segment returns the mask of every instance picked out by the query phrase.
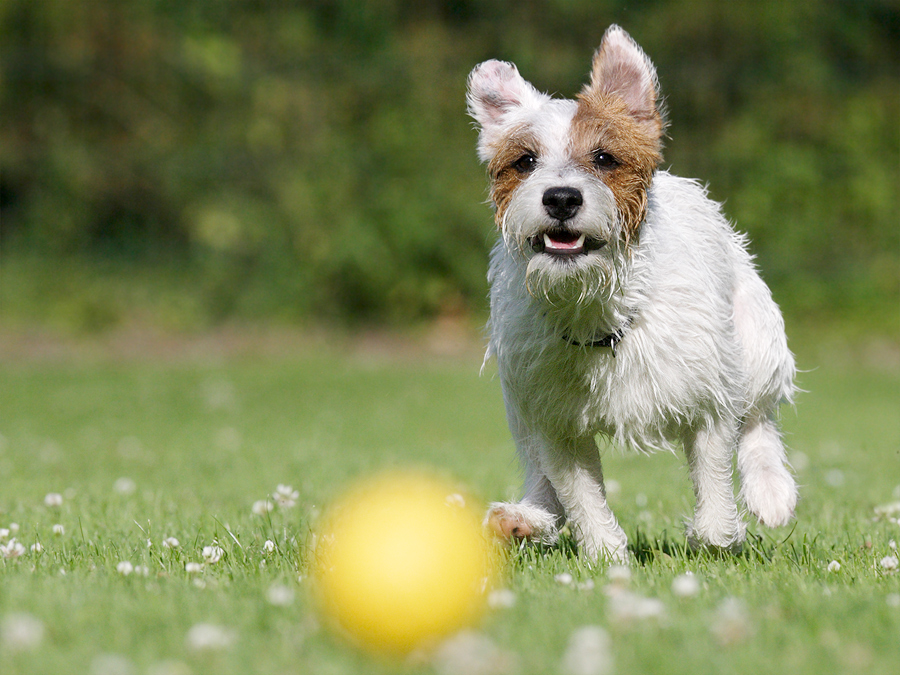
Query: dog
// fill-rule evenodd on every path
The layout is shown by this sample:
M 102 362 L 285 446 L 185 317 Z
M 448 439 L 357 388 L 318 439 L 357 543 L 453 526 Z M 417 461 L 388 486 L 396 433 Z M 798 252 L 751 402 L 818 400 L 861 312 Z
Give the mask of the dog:
M 655 68 L 638 44 L 618 25 L 608 28 L 593 58 L 590 80 L 574 100 L 550 97 L 523 79 L 514 64 L 490 59 L 474 68 L 468 79 L 467 105 L 478 131 L 477 154 L 488 167 L 491 201 L 500 235 L 489 260 L 490 315 L 486 358 L 496 359 L 509 425 L 525 475 L 521 501 L 491 503 L 484 522 L 502 539 L 554 544 L 566 522 L 582 555 L 594 560 L 628 561 L 627 537 L 608 505 L 597 437 L 646 452 L 684 448 L 697 503 L 685 531 L 690 546 L 738 552 L 747 533 L 731 481 L 734 450 L 741 481 L 740 500 L 766 527 L 783 526 L 793 518 L 798 496 L 775 417 L 780 403 L 793 401 L 795 366 L 780 311 L 756 269 L 745 237 L 735 231 L 702 185 L 659 169 L 665 124 Z

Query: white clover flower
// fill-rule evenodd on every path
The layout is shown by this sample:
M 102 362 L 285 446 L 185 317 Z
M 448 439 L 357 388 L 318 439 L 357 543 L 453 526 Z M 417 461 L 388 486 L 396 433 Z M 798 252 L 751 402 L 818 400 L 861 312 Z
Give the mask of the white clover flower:
M 612 644 L 609 634 L 602 628 L 598 626 L 585 626 L 578 629 L 571 635 L 562 660 L 562 672 L 572 675 L 606 675 L 613 672 Z
M 14 538 L 9 540 L 9 542 L 5 544 L 0 544 L 0 557 L 7 559 L 19 558 L 25 551 L 25 547 Z
M 202 564 L 195 562 L 189 562 L 185 564 L 185 571 L 188 573 L 193 574 L 201 572 L 203 568 Z
M 60 507 L 63 503 L 63 498 L 61 494 L 57 493 L 49 493 L 44 497 L 44 502 L 47 507 Z
M 624 565 L 611 565 L 607 571 L 607 577 L 611 583 L 622 585 L 627 584 L 631 577 L 631 572 L 630 568 Z
M 886 601 L 889 607 L 894 608 L 900 608 L 900 593 L 891 593 L 886 597 Z
M 832 560 L 827 567 L 827 572 L 835 572 L 840 571 L 841 567 L 842 567 L 840 562 L 836 560 Z
M 507 609 L 511 608 L 515 605 L 517 598 L 516 594 L 511 589 L 497 589 L 489 592 L 487 599 L 488 606 L 492 609 Z
M 679 597 L 692 597 L 697 595 L 700 591 L 701 586 L 699 580 L 691 572 L 677 576 L 673 581 L 671 586 L 673 594 Z
M 162 543 L 163 547 L 167 549 L 174 549 L 179 547 L 180 543 L 178 539 L 174 537 L 166 537 Z
M 150 572 L 148 566 L 144 565 L 134 566 L 134 573 L 139 576 L 148 577 Z
M 611 586 L 606 589 L 609 596 L 608 610 L 615 621 L 631 622 L 640 620 L 661 619 L 665 618 L 665 604 L 657 598 L 648 598 L 632 592 L 621 587 Z
M 54 524 L 52 527 L 52 531 L 54 535 L 61 536 L 65 534 L 65 529 L 64 525 L 60 524 Z
M 270 540 L 266 540 L 263 545 L 263 550 L 265 554 L 270 554 L 276 550 L 276 545 L 274 541 Z
M 571 574 L 563 572 L 555 576 L 555 581 L 563 585 L 571 585 L 573 582 L 573 577 Z
M 233 644 L 236 639 L 236 635 L 235 631 L 215 624 L 201 623 L 193 626 L 189 630 L 186 638 L 187 646 L 191 649 L 195 651 L 220 650 L 229 648 Z
M 266 599 L 271 605 L 278 606 L 287 606 L 293 603 L 294 599 L 294 590 L 288 586 L 281 584 L 274 584 L 267 589 L 266 594 Z
M 128 561 L 120 561 L 116 567 L 116 571 L 120 574 L 124 576 L 128 576 L 134 571 L 134 567 L 132 563 Z
M 202 556 L 207 564 L 214 564 L 220 561 L 225 553 L 224 549 L 223 549 L 217 545 L 213 545 L 209 546 L 205 546 L 202 550 Z
M 752 627 L 746 605 L 740 600 L 729 596 L 717 607 L 716 614 L 710 629 L 721 645 L 729 645 L 744 641 L 752 632 Z
M 274 503 L 267 499 L 265 500 L 258 500 L 254 502 L 251 509 L 253 514 L 259 516 L 264 516 L 270 512 L 274 509 Z
M 463 495 L 458 493 L 453 493 L 446 496 L 445 501 L 445 505 L 456 508 L 464 509 L 466 505 L 465 499 Z
M 6 528 L 0 528 L 0 542 L 4 541 L 9 537 L 10 533 L 10 529 Z
M 39 553 L 43 552 L 44 548 L 40 542 L 37 542 L 30 547 L 31 552 L 35 553 Z
M 9 528 L 10 533 L 15 534 L 19 532 L 20 527 L 17 523 L 13 522 L 15 523 L 10 523 Z
M 113 486 L 114 491 L 123 495 L 129 495 L 135 492 L 136 488 L 136 484 L 135 481 L 127 477 L 121 477 L 116 480 Z
M 486 635 L 470 630 L 463 630 L 440 644 L 432 655 L 432 666 L 439 675 L 494 675 L 517 672 L 515 657 L 509 652 L 500 648 Z
M 888 547 L 892 550 L 896 551 L 898 548 L 897 542 L 893 539 L 888 542 Z
M 299 491 L 293 490 L 292 486 L 279 484 L 272 496 L 275 502 L 282 508 L 291 508 L 295 506 L 297 501 L 299 498 Z
M 13 652 L 30 650 L 36 648 L 43 639 L 45 630 L 43 624 L 40 620 L 28 613 L 12 613 L 5 615 L 0 623 L 0 645 Z
M 879 564 L 883 570 L 887 572 L 891 572 L 895 571 L 900 567 L 900 563 L 897 556 L 886 556 L 880 560 Z

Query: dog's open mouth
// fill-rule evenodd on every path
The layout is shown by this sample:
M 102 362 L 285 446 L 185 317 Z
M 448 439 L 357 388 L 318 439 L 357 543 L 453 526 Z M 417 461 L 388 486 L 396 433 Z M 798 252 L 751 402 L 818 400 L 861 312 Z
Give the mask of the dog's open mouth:
M 591 251 L 598 250 L 606 245 L 607 241 L 594 237 L 588 237 L 583 233 L 577 233 L 567 229 L 552 229 L 533 236 L 528 239 L 533 251 L 537 253 L 544 253 L 552 256 L 569 257 L 585 254 Z

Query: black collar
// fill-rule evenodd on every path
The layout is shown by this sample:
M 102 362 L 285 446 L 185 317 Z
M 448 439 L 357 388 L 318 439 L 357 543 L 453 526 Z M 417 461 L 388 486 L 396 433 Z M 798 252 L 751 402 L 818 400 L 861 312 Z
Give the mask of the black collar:
M 568 334 L 563 334 L 562 339 L 571 345 L 579 347 L 592 347 L 607 348 L 611 349 L 612 355 L 615 358 L 617 345 L 621 342 L 624 337 L 627 330 L 632 324 L 632 318 L 629 317 L 623 325 L 616 331 L 607 335 L 588 341 L 581 342 L 571 339 Z

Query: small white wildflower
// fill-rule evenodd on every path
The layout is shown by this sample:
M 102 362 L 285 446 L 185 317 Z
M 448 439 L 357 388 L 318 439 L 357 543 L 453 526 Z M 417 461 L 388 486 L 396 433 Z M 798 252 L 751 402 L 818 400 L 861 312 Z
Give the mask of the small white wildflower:
M 25 552 L 25 547 L 14 538 L 9 540 L 9 542 L 5 544 L 0 544 L 0 557 L 8 559 L 18 558 L 20 556 Z
M 116 571 L 120 574 L 124 576 L 128 576 L 134 571 L 134 567 L 132 563 L 128 561 L 120 561 L 116 567 Z
M 487 599 L 488 606 L 492 609 L 507 609 L 511 608 L 515 605 L 517 598 L 515 593 L 509 589 L 497 589 L 489 592 Z
M 621 491 L 621 485 L 616 479 L 610 479 L 605 482 L 605 491 L 607 496 L 611 496 L 618 495 Z
M 266 540 L 263 545 L 263 550 L 265 554 L 270 554 L 276 550 L 276 545 L 274 541 L 270 540 Z
M 88 671 L 89 675 L 133 675 L 136 671 L 133 663 L 126 657 L 119 654 L 99 654 L 93 658 Z
M 879 564 L 884 571 L 891 572 L 896 571 L 900 567 L 900 563 L 897 556 L 886 556 L 880 560 Z
M 696 576 L 689 572 L 676 577 L 673 581 L 671 586 L 673 594 L 679 597 L 692 597 L 697 595 L 700 591 L 700 583 Z
M 64 525 L 60 524 L 54 524 L 52 527 L 52 532 L 54 535 L 61 536 L 65 534 L 65 529 Z
M 500 648 L 486 635 L 469 630 L 464 630 L 441 643 L 434 653 L 432 661 L 435 671 L 440 675 L 495 675 L 516 672 L 514 655 Z
M 665 615 L 665 604 L 657 598 L 648 598 L 619 587 L 612 586 L 607 589 L 609 597 L 608 609 L 614 620 L 628 622 L 652 619 L 662 619 Z
M 715 617 L 710 627 L 711 631 L 721 645 L 731 645 L 745 640 L 752 632 L 752 627 L 746 606 L 741 600 L 731 597 L 722 601 L 716 611 Z
M 219 650 L 229 648 L 234 642 L 236 638 L 236 634 L 233 630 L 214 624 L 202 623 L 194 625 L 190 628 L 187 634 L 186 641 L 189 648 L 196 651 Z
M 167 549 L 174 549 L 179 547 L 180 543 L 178 539 L 174 537 L 166 537 L 162 543 L 163 547 Z
M 639 508 L 643 508 L 647 506 L 648 502 L 648 498 L 646 494 L 642 493 L 637 493 L 635 496 L 635 503 Z
M 611 583 L 621 585 L 627 584 L 631 577 L 631 572 L 630 568 L 624 565 L 611 565 L 607 571 L 607 577 Z
M 201 572 L 203 568 L 201 564 L 197 562 L 189 562 L 185 564 L 185 571 L 192 574 Z
M 225 552 L 222 548 L 217 545 L 212 545 L 210 546 L 205 546 L 202 550 L 202 556 L 207 564 L 214 564 L 220 561 Z
M 585 626 L 578 629 L 571 635 L 562 660 L 562 671 L 570 675 L 607 675 L 613 672 L 612 644 L 609 634 L 602 628 L 598 626 Z
M 145 565 L 134 566 L 134 573 L 139 576 L 148 577 L 150 572 L 149 568 Z
M 258 500 L 254 502 L 251 509 L 253 514 L 260 516 L 264 516 L 270 512 L 274 509 L 274 505 L 271 501 L 267 500 Z
M 44 548 L 40 542 L 37 542 L 30 547 L 31 552 L 35 553 L 39 553 L 43 552 Z
M 292 486 L 279 484 L 272 496 L 275 502 L 282 508 L 291 508 L 295 506 L 297 501 L 299 498 L 299 492 L 293 489 Z
M 278 606 L 287 606 L 293 603 L 294 599 L 294 590 L 288 586 L 281 584 L 274 584 L 267 589 L 266 594 L 266 599 L 271 605 Z
M 30 650 L 36 648 L 43 639 L 45 630 L 42 622 L 31 614 L 25 613 L 12 613 L 5 615 L 0 623 L 0 645 L 13 652 Z
M 595 587 L 595 581 L 592 579 L 588 579 L 575 585 L 577 589 L 583 591 L 592 591 Z
M 15 534 L 19 532 L 20 527 L 17 523 L 13 522 L 15 523 L 10 523 L 9 528 L 10 533 Z
M 845 474 L 839 469 L 834 469 L 827 471 L 824 477 L 826 483 L 833 487 L 841 487 L 845 482 Z
M 121 477 L 115 481 L 113 488 L 115 492 L 124 495 L 129 495 L 135 492 L 136 488 L 136 484 L 135 481 L 127 477 Z
M 63 503 L 63 498 L 61 494 L 57 493 L 49 493 L 45 496 L 44 501 L 45 505 L 49 507 L 60 507 Z
M 840 571 L 842 566 L 840 562 L 836 560 L 832 560 L 827 567 L 827 572 L 836 572 Z
M 898 548 L 897 542 L 893 539 L 888 542 L 888 547 L 893 550 L 896 551 Z
M 895 502 L 889 503 L 877 506 L 874 509 L 875 515 L 880 518 L 884 518 L 900 516 L 900 500 Z
M 889 607 L 894 608 L 900 608 L 900 593 L 891 593 L 886 597 L 886 601 Z
M 458 493 L 454 493 L 447 496 L 445 500 L 446 505 L 449 506 L 464 509 L 466 504 L 464 496 Z
M 10 529 L 6 528 L 0 528 L 0 542 L 4 541 L 9 537 L 10 533 Z
M 573 577 L 571 574 L 563 572 L 555 576 L 556 582 L 565 585 L 571 585 L 573 582 Z

